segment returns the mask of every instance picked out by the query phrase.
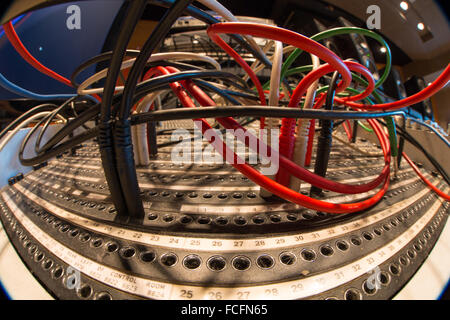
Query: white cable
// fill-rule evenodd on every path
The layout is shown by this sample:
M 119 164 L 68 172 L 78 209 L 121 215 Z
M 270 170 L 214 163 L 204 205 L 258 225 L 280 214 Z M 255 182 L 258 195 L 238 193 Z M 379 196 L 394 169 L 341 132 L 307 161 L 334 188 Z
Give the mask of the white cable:
M 158 53 L 154 54 L 148 59 L 148 63 L 164 60 L 194 60 L 203 61 L 208 63 L 215 67 L 218 71 L 221 69 L 220 65 L 217 61 L 210 57 L 198 54 L 185 52 L 171 52 L 169 53 Z M 87 89 L 90 86 L 100 80 L 106 77 L 108 69 L 104 69 L 99 72 L 93 75 L 87 79 L 78 87 L 77 92 L 80 95 L 87 95 L 103 93 L 103 88 Z M 126 69 L 132 66 L 136 59 L 135 58 L 124 61 L 122 64 L 121 70 Z M 115 91 L 121 92 L 125 88 L 122 86 L 115 87 Z
M 137 164 L 148 166 L 150 163 L 149 151 L 147 141 L 147 124 L 146 123 L 134 126 L 134 131 L 136 139 L 136 148 L 138 151 L 139 163 Z M 150 94 L 145 97 L 137 107 L 135 111 L 136 114 L 143 112 L 148 112 L 156 99 L 163 91 L 159 91 Z
M 307 150 L 308 140 L 308 136 L 310 121 L 307 119 L 298 119 L 297 126 L 296 138 L 294 143 L 294 147 L 293 162 L 300 166 L 304 167 L 305 163 L 305 159 Z M 316 92 L 318 85 L 318 79 L 308 88 L 305 99 L 304 105 L 304 109 L 308 109 L 312 108 L 315 98 Z M 291 189 L 295 191 L 299 191 L 301 187 L 301 181 L 297 178 L 292 176 L 290 184 Z M 316 55 L 311 55 L 313 66 L 313 70 L 317 69 L 320 65 L 320 60 Z
M 46 116 L 52 112 L 47 111 L 45 112 L 41 112 L 29 117 L 23 121 L 15 128 L 11 131 L 9 131 L 7 135 L 4 137 L 0 143 L 0 152 L 1 152 L 8 142 L 16 135 L 18 131 L 25 127 L 30 123 L 45 116 Z
M 273 61 L 270 80 L 269 103 L 270 106 L 278 106 L 279 103 L 280 91 L 281 73 L 283 57 L 283 44 L 279 41 L 275 41 L 275 51 L 273 57 Z M 279 122 L 279 118 L 265 118 L 265 132 L 268 146 L 272 146 L 272 142 L 271 139 L 272 135 L 271 133 L 272 129 L 278 128 Z M 260 192 L 261 197 L 268 197 L 272 195 L 271 193 L 261 187 Z M 274 176 L 267 176 L 272 179 L 276 177 Z
M 210 9 L 214 11 L 223 17 L 226 21 L 233 22 L 239 22 L 239 21 L 230 11 L 217 1 L 215 0 L 196 0 L 199 2 Z M 266 57 L 265 53 L 263 52 L 261 48 L 251 36 L 247 35 L 243 35 L 243 36 L 249 43 L 254 49 L 258 51 L 261 56 Z

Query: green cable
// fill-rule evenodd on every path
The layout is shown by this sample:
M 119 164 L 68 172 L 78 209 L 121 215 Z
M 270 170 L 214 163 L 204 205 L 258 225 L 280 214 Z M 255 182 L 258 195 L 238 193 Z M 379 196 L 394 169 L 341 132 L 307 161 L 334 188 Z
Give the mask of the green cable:
M 386 67 L 383 74 L 380 78 L 375 84 L 375 88 L 377 88 L 385 81 L 388 76 L 390 72 L 392 61 L 391 52 L 390 48 L 385 40 L 381 36 L 374 32 L 370 30 L 365 29 L 356 27 L 340 27 L 321 32 L 311 37 L 312 40 L 318 41 L 339 35 L 350 34 L 354 33 L 362 35 L 367 36 L 374 39 L 386 48 Z M 283 64 L 281 72 L 281 79 L 287 76 L 288 69 L 292 64 L 299 56 L 303 51 L 303 50 L 296 48 L 289 56 Z M 270 80 L 263 85 L 264 90 L 269 88 L 270 84 Z
M 373 129 L 369 128 L 362 123 L 362 122 L 358 120 L 358 122 L 357 120 L 359 126 L 368 132 L 372 133 L 373 131 Z

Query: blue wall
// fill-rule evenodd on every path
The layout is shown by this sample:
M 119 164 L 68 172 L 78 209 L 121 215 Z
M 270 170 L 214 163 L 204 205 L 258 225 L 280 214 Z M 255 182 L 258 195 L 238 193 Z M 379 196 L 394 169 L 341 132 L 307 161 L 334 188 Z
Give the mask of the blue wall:
M 91 57 L 100 54 L 113 22 L 125 0 L 94 0 L 92 1 L 81 1 L 66 3 L 38 10 L 24 16 L 24 18 L 16 24 L 15 29 L 25 46 L 33 56 L 45 66 L 69 79 L 76 67 Z M 28 90 L 41 94 L 49 94 L 62 93 L 67 94 L 74 93 L 75 90 L 41 73 L 24 61 L 11 45 L 4 34 L 0 39 L 0 72 L 10 81 Z M 66 13 L 67 7 L 74 4 L 78 5 L 81 10 L 81 30 L 68 30 L 66 22 L 70 15 Z M 0 87 L 0 100 L 15 99 L 20 97 Z M 93 66 L 80 75 L 78 79 L 83 79 L 94 72 L 96 66 Z

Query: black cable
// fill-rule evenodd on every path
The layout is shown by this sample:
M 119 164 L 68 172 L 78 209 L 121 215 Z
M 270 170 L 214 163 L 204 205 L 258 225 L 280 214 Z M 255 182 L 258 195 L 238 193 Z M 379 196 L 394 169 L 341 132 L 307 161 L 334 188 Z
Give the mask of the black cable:
M 165 75 L 149 79 L 139 84 L 136 89 L 136 93 L 134 97 L 133 104 L 151 92 L 167 88 L 169 83 L 182 80 L 202 78 L 216 78 L 224 80 L 238 80 L 242 81 L 242 79 L 231 73 L 213 70 L 201 70 L 197 71 L 186 71 L 173 74 Z M 51 138 L 47 142 L 40 150 L 44 151 L 48 150 L 64 139 L 68 134 L 76 129 L 86 122 L 95 118 L 100 110 L 100 105 L 96 105 L 82 113 L 79 117 L 71 121 L 62 128 Z M 113 97 L 113 110 L 115 110 L 121 97 L 121 93 Z
M 72 84 L 75 88 L 79 88 L 79 85 L 76 81 L 76 79 L 84 70 L 97 63 L 110 60 L 113 54 L 111 50 L 108 52 L 102 53 L 87 60 L 77 67 L 73 73 L 72 74 L 70 79 Z M 139 55 L 140 51 L 136 50 L 126 50 L 125 56 L 123 57 L 136 57 Z
M 425 148 L 412 136 L 405 130 L 398 126 L 396 126 L 397 131 L 398 135 L 402 137 L 423 153 L 425 156 L 435 168 L 442 176 L 445 181 L 450 185 L 450 180 L 449 176 L 445 170 L 433 156 L 427 152 Z M 380 120 L 379 121 L 380 123 L 387 127 L 385 122 Z
M 278 118 L 297 118 L 333 120 L 340 119 L 360 119 L 381 118 L 385 116 L 391 116 L 404 115 L 403 111 L 377 112 L 335 111 L 287 108 L 281 107 L 253 106 L 229 106 L 225 107 L 209 107 L 161 110 L 131 115 L 130 124 L 135 125 L 146 123 L 152 121 L 160 121 L 190 119 L 205 118 L 234 117 L 252 117 L 259 118 L 262 116 Z M 97 137 L 99 133 L 99 127 L 97 126 L 75 136 L 70 140 L 62 143 L 32 158 L 26 159 L 19 157 L 22 164 L 26 166 L 36 165 L 64 152 L 69 149 L 87 140 Z M 66 136 L 76 129 L 69 125 Z M 61 140 L 65 139 L 64 135 Z M 92 112 L 92 108 L 88 110 Z
M 51 122 L 52 121 L 53 121 L 57 114 L 58 114 L 67 106 L 71 103 L 81 97 L 79 96 L 75 96 L 67 100 L 60 106 L 53 111 L 47 116 L 45 117 L 46 121 L 43 127 L 40 131 L 36 140 L 35 145 L 35 151 L 37 155 L 41 152 L 40 147 L 41 141 L 44 134 L 47 130 Z
M 267 58 L 262 55 L 256 50 L 240 35 L 230 34 L 230 38 L 234 40 L 243 48 L 250 52 L 255 58 L 259 60 L 268 67 L 271 68 L 273 64 Z M 199 20 L 204 22 L 209 25 L 222 22 L 221 21 L 200 9 L 192 5 L 188 5 L 184 11 L 186 14 L 191 16 Z M 169 7 L 172 5 L 172 1 L 164 0 L 152 0 L 151 3 L 165 7 Z
M 231 103 L 235 105 L 241 105 L 241 103 L 240 103 L 230 95 L 228 93 L 221 89 L 206 81 L 200 80 L 195 80 L 194 83 L 200 87 L 206 90 L 216 93 L 222 97 L 223 98 L 227 100 Z
M 139 78 L 148 60 L 151 55 L 164 39 L 173 24 L 193 0 L 177 0 L 165 13 L 143 46 L 140 54 L 133 65 L 127 79 L 123 93 L 121 103 L 118 110 L 116 119 L 114 123 L 114 137 L 113 141 L 114 145 L 114 150 L 109 150 L 110 156 L 115 152 L 116 163 L 119 181 L 123 189 L 127 191 L 123 193 L 126 205 L 128 215 L 137 218 L 143 218 L 145 214 L 140 194 L 140 190 L 137 179 L 131 134 L 131 126 L 129 120 L 130 113 Z
M 317 151 L 315 163 L 314 173 L 323 177 L 325 177 L 327 170 L 331 149 L 332 141 L 333 124 L 333 120 L 322 120 L 322 127 L 320 133 L 318 137 L 317 147 Z M 333 104 L 334 102 L 335 92 L 340 75 L 337 71 L 333 73 L 330 85 L 328 89 L 325 106 L 324 107 L 325 110 L 330 111 L 333 109 Z M 318 195 L 322 193 L 322 189 L 315 186 L 311 186 L 310 193 L 313 195 Z
M 359 121 L 355 120 L 354 119 L 353 124 L 352 137 L 351 142 L 353 143 L 357 142 L 356 141 L 358 129 L 358 122 Z
M 401 166 L 402 155 L 404 147 L 405 138 L 402 136 L 400 136 L 399 140 L 398 149 L 398 154 L 397 163 L 399 170 Z M 402 130 L 406 131 L 406 120 L 407 119 L 403 118 L 399 121 L 403 121 L 401 123 Z M 396 127 L 398 127 L 397 125 Z
M 127 46 L 137 23 L 145 10 L 147 0 L 135 0 L 130 3 L 113 51 L 105 83 L 100 111 L 98 142 L 105 176 L 108 185 L 111 193 L 111 197 L 119 215 L 127 217 L 128 213 L 125 197 L 126 192 L 124 192 L 124 185 L 122 188 L 117 167 L 116 155 L 113 147 L 114 143 L 111 122 L 111 107 L 116 83 L 123 59 L 126 53 Z

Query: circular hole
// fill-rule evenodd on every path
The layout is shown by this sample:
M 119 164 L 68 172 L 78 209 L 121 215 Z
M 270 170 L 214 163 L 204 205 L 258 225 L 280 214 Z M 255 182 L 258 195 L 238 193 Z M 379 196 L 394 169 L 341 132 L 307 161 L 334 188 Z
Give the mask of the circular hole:
M 91 286 L 87 284 L 83 284 L 77 291 L 77 294 L 80 298 L 87 299 L 92 295 L 93 291 L 92 287 Z
M 291 265 L 295 263 L 296 259 L 295 255 L 293 253 L 289 252 L 285 252 L 280 255 L 280 262 L 283 264 L 287 265 Z
M 389 272 L 390 270 L 391 274 L 395 275 L 399 275 L 401 271 L 401 267 L 399 265 L 395 264 L 391 264 L 389 267 Z
M 211 220 L 209 217 L 208 217 L 202 216 L 204 217 L 199 217 L 197 221 L 200 224 L 209 224 Z
M 54 279 L 59 279 L 64 273 L 64 271 L 62 267 L 61 266 L 57 266 L 52 270 L 51 274 Z
M 374 228 L 374 233 L 379 236 L 383 233 L 382 232 L 381 229 L 376 228 L 375 230 Z
M 209 199 L 213 197 L 213 195 L 209 193 L 205 193 L 204 195 L 203 193 L 203 198 L 205 199 Z
M 240 216 L 234 218 L 234 222 L 236 225 L 240 225 L 241 226 L 246 224 L 247 222 L 247 221 L 244 217 Z
M 225 199 L 229 196 L 227 194 L 223 193 L 222 193 L 218 195 L 218 198 L 223 200 L 224 199 Z
M 243 195 L 240 193 L 234 193 L 233 196 L 234 199 L 242 199 Z
M 74 229 L 70 231 L 69 235 L 74 238 L 80 234 L 78 233 L 80 233 L 78 229 Z
M 36 245 L 33 245 L 28 248 L 28 252 L 30 255 L 34 255 L 38 248 Z
M 285 217 L 290 221 L 296 221 L 298 218 L 298 216 L 294 214 L 289 214 Z
M 175 218 L 171 215 L 166 215 L 163 217 L 163 221 L 167 223 L 169 223 L 173 221 L 174 219 Z
M 263 269 L 268 269 L 272 268 L 274 264 L 274 260 L 271 256 L 267 255 L 262 255 L 258 257 L 256 261 L 258 266 Z
M 390 281 L 390 277 L 388 273 L 383 271 L 379 273 L 378 272 L 377 278 L 379 282 L 383 285 L 388 285 Z
M 172 253 L 167 253 L 162 256 L 160 260 L 162 264 L 169 267 L 173 266 L 177 263 L 178 259 L 176 255 Z
M 95 299 L 96 300 L 112 300 L 112 297 L 109 293 L 105 292 L 100 292 L 96 294 Z
M 347 243 L 347 242 L 340 240 L 342 241 L 337 241 L 336 245 L 339 250 L 344 251 L 348 250 L 349 246 Z
M 314 251 L 310 249 L 305 249 L 301 251 L 301 257 L 306 261 L 314 261 L 316 257 L 316 255 Z
M 75 274 L 71 274 L 67 276 L 66 276 L 63 282 L 66 288 L 70 289 L 74 289 L 75 288 L 77 284 L 77 280 L 78 280 L 76 275 Z
M 247 196 L 248 198 L 252 199 L 256 198 L 257 195 L 254 193 L 248 193 Z
M 44 270 L 49 270 L 53 265 L 53 261 L 51 259 L 47 259 L 42 262 L 42 266 Z
M 363 235 L 364 238 L 369 241 L 373 239 L 373 235 L 372 234 L 368 232 L 364 232 Z
M 252 218 L 253 223 L 257 224 L 261 224 L 264 223 L 265 220 L 264 217 L 258 216 L 256 216 Z
M 119 247 L 117 243 L 111 242 L 110 242 L 106 244 L 106 250 L 110 253 L 112 253 L 118 250 Z
M 399 261 L 402 265 L 407 266 L 409 263 L 409 259 L 405 256 L 401 256 L 399 259 Z
M 180 222 L 184 224 L 187 224 L 192 222 L 193 221 L 192 217 L 188 216 L 183 216 L 180 218 Z
M 98 247 L 102 246 L 103 242 L 104 241 L 100 238 L 96 238 L 98 239 L 93 239 L 91 242 L 92 247 L 98 248 Z
M 348 289 L 344 294 L 344 299 L 347 300 L 361 300 L 361 294 L 359 290 L 355 289 Z
M 372 295 L 377 291 L 376 286 L 371 282 L 375 282 L 373 281 L 365 280 L 362 287 L 364 292 L 369 295 Z
M 422 248 L 420 244 L 419 243 L 415 243 L 417 244 L 413 244 L 415 245 L 413 246 L 415 250 L 419 252 L 419 250 L 420 252 Z
M 414 259 L 416 255 L 416 254 L 413 250 L 409 250 L 408 249 L 407 254 L 410 259 Z
M 69 225 L 64 225 L 58 230 L 62 233 L 66 233 L 70 228 Z
M 201 260 L 199 256 L 195 255 L 188 255 L 183 259 L 183 263 L 184 267 L 191 270 L 200 267 L 201 263 Z
M 334 251 L 332 247 L 328 245 L 325 245 L 320 248 L 320 250 L 321 254 L 325 256 L 329 256 L 333 255 Z
M 79 236 L 79 240 L 82 242 L 86 242 L 90 240 L 91 238 L 91 237 L 88 233 L 84 233 Z
M 152 251 L 145 251 L 140 254 L 140 257 L 141 261 L 146 262 L 144 263 L 149 263 L 155 260 L 156 256 L 154 252 Z
M 361 239 L 358 237 L 352 237 L 351 240 L 350 240 L 353 245 L 357 246 L 361 245 Z
M 215 271 L 220 271 L 224 269 L 226 265 L 226 261 L 223 257 L 219 256 L 214 256 L 210 258 L 209 258 L 207 262 L 207 265 L 210 270 Z
M 158 217 L 158 215 L 154 213 L 150 213 L 147 215 L 147 219 L 152 221 L 157 219 Z
M 216 218 L 215 222 L 217 223 L 215 224 L 222 225 L 226 225 L 228 223 L 228 219 L 224 217 L 219 217 L 217 218 Z
M 282 222 L 281 221 L 281 216 L 277 215 L 271 215 L 270 218 L 271 222 L 276 223 Z
M 302 215 L 303 219 L 308 220 L 309 220 L 313 219 L 313 215 L 309 213 L 303 213 Z
M 394 220 L 392 220 L 391 223 L 392 226 L 396 227 L 397 226 L 397 222 Z
M 35 253 L 34 257 L 34 261 L 36 262 L 40 262 L 44 259 L 45 255 L 43 252 L 39 251 Z
M 136 251 L 133 247 L 125 247 L 120 250 L 120 255 L 124 258 L 128 259 L 132 258 L 135 255 Z
M 191 198 L 195 198 L 198 197 L 198 194 L 194 192 L 192 192 L 187 195 Z
M 237 270 L 242 271 L 249 269 L 251 264 L 250 259 L 244 256 L 237 256 L 232 260 L 232 264 L 233 268 Z
M 383 229 L 386 231 L 389 231 L 390 229 L 389 225 L 385 225 L 387 224 L 383 225 Z

